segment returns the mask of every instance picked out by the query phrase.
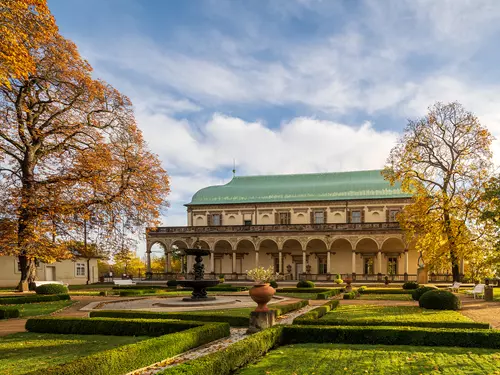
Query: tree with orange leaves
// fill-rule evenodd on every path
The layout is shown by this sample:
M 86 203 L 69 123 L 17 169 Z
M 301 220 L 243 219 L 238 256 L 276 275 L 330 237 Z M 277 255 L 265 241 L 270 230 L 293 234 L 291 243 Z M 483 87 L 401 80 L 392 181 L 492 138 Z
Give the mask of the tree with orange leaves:
M 92 78 L 90 65 L 80 57 L 76 45 L 56 33 L 29 51 L 34 63 L 34 70 L 24 75 L 11 75 L 7 83 L 0 85 L 0 229 L 0 254 L 15 255 L 19 257 L 21 268 L 20 289 L 35 278 L 35 259 L 48 262 L 71 257 L 71 252 L 66 245 L 69 240 L 81 240 L 81 220 L 94 221 L 101 237 L 116 243 L 129 233 L 144 226 L 157 224 L 161 208 L 165 206 L 169 187 L 168 177 L 157 156 L 150 152 L 136 124 L 130 100 L 108 84 Z
M 36 68 L 33 52 L 54 35 L 57 31 L 57 27 L 54 19 L 49 10 L 45 0 L 0 0 L 0 84 L 9 86 L 9 78 L 16 78 L 27 77 L 29 73 L 34 73 Z

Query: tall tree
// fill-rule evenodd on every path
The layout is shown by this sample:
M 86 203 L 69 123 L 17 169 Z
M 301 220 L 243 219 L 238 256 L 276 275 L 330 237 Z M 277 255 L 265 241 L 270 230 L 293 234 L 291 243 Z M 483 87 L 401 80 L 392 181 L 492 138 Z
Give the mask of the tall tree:
M 480 220 L 482 201 L 481 197 L 492 168 L 490 146 L 493 138 L 472 113 L 468 112 L 457 102 L 447 104 L 437 103 L 430 107 L 427 116 L 417 120 L 410 120 L 399 142 L 391 151 L 383 174 L 390 182 L 401 181 L 404 190 L 414 195 L 413 203 L 403 211 L 400 219 L 409 239 L 415 241 L 417 249 L 427 256 L 427 264 L 451 267 L 454 280 L 458 280 L 460 259 L 468 256 L 471 243 L 483 237 Z
M 0 0 L 0 84 L 10 86 L 9 79 L 16 78 L 27 77 L 29 73 L 34 73 L 36 69 L 36 64 L 32 52 L 37 49 L 57 32 L 57 27 L 54 19 L 49 10 L 45 0 Z
M 91 78 L 91 66 L 79 56 L 76 45 L 55 33 L 50 39 L 40 44 L 36 50 L 29 50 L 36 70 L 20 77 L 10 77 L 8 83 L 0 86 L 0 215 L 8 224 L 4 229 L 8 234 L 0 239 L 0 254 L 18 255 L 21 266 L 20 289 L 35 278 L 35 259 L 50 262 L 72 256 L 63 242 L 75 238 L 70 235 L 80 229 L 80 219 L 89 220 L 92 216 L 98 221 L 100 230 L 110 238 L 119 237 L 125 230 L 133 231 L 145 225 L 157 225 L 161 208 L 165 206 L 169 187 L 168 177 L 157 156 L 149 151 L 137 126 L 129 99 L 105 82 Z

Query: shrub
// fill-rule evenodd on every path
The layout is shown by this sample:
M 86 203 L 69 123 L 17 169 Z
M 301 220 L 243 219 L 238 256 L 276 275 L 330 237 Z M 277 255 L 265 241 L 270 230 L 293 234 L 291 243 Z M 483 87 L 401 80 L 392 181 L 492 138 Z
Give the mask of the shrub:
M 165 286 L 156 285 L 140 284 L 138 285 L 116 285 L 112 287 L 112 289 L 117 290 L 149 290 L 147 291 L 156 290 L 162 290 L 166 289 Z M 167 284 L 168 286 L 168 281 Z
M 366 289 L 367 291 L 367 287 L 366 286 L 362 286 L 357 289 L 358 293 L 362 294 L 365 293 Z
M 297 288 L 291 287 L 289 288 L 281 288 L 277 289 L 277 293 L 321 293 L 328 292 L 333 290 L 336 291 L 340 291 L 340 288 Z
M 317 294 L 316 299 L 319 300 L 323 299 L 327 299 L 330 297 L 338 295 L 341 293 L 341 289 L 339 288 L 335 288 L 337 289 L 331 289 L 327 291 L 320 293 Z
M 310 304 L 308 300 L 301 300 L 301 301 L 280 305 L 274 305 L 269 306 L 270 309 L 276 311 L 276 316 L 279 316 L 288 313 L 288 312 L 296 310 L 306 306 Z
M 418 301 L 422 295 L 428 291 L 435 290 L 438 288 L 434 286 L 422 286 L 418 288 L 414 290 L 413 289 L 412 296 L 413 300 Z
M 368 288 L 364 289 L 363 294 L 411 294 L 413 290 L 408 290 L 393 288 Z
M 359 297 L 359 294 L 357 292 L 353 291 L 345 293 L 344 292 L 343 299 L 347 300 L 351 299 L 355 299 Z
M 500 348 L 500 331 L 496 330 L 476 329 L 447 329 L 412 327 L 398 327 L 348 326 L 331 326 L 327 327 L 290 325 L 292 326 L 283 326 L 282 345 L 300 343 L 334 343 L 357 344 L 403 345 L 428 346 L 447 346 L 493 348 Z
M 408 281 L 403 284 L 403 289 L 408 290 L 413 290 L 418 288 L 419 286 L 419 284 L 417 282 L 413 281 Z
M 130 290 L 118 290 L 119 294 L 119 296 L 137 296 L 150 293 L 154 293 L 153 291 L 132 289 Z
M 18 318 L 20 314 L 18 309 L 10 308 L 1 308 L 0 311 L 0 319 Z
M 178 283 L 178 281 L 176 280 L 168 280 L 166 284 L 169 287 L 177 287 Z
M 229 285 L 223 284 L 219 284 L 219 285 L 212 287 L 206 288 L 207 291 L 219 291 L 236 292 L 245 291 L 249 289 L 248 287 L 240 286 L 236 287 Z
M 296 285 L 297 288 L 314 288 L 315 286 L 315 285 L 312 281 L 306 280 L 300 280 Z
M 55 295 L 28 295 L 12 297 L 0 297 L 0 305 L 15 304 L 20 304 L 33 303 L 44 302 L 64 300 L 70 300 L 70 296 L 67 294 L 57 294 Z
M 419 306 L 423 308 L 429 309 L 440 310 L 459 310 L 461 307 L 461 303 L 459 298 L 451 292 L 443 290 L 431 290 L 426 292 L 420 297 L 419 302 Z
M 320 318 L 333 309 L 337 308 L 340 302 L 339 300 L 331 300 L 320 306 L 294 319 L 293 324 L 304 324 L 304 321 L 311 322 L 316 320 Z
M 67 287 L 63 285 L 59 284 L 43 284 L 45 285 L 41 285 L 36 288 L 36 294 L 45 295 L 68 294 L 70 292 L 69 291 Z
M 343 282 L 344 281 L 340 278 L 338 278 L 333 281 L 337 284 L 342 284 Z
M 281 333 L 283 329 L 281 325 L 254 334 L 246 338 L 227 347 L 226 349 L 212 353 L 173 367 L 168 368 L 158 373 L 158 375 L 197 375 L 201 374 L 206 375 L 229 375 L 234 373 L 234 371 L 253 361 L 257 360 L 267 352 L 280 344 Z
M 133 319 L 174 319 L 194 321 L 205 322 L 224 322 L 236 327 L 249 326 L 249 317 L 244 316 L 218 315 L 216 314 L 212 315 L 196 313 L 196 311 L 190 312 L 160 312 L 138 311 L 129 311 L 100 310 L 96 311 L 90 311 L 90 318 L 99 317 L 107 317 Z
M 274 288 L 275 289 L 279 288 L 278 287 L 278 282 L 277 284 L 276 280 L 272 280 L 270 283 L 270 286 Z
M 84 318 L 62 317 L 57 318 L 49 317 L 33 318 L 27 320 L 25 328 L 31 332 L 65 334 L 91 334 L 123 336 L 158 336 L 181 331 L 203 325 L 201 322 L 165 320 L 159 319 L 130 319 L 108 318 Z
M 229 325 L 220 323 L 211 323 L 183 331 L 152 338 L 135 343 L 104 351 L 55 366 L 31 372 L 30 375 L 121 375 L 166 359 L 229 335 Z

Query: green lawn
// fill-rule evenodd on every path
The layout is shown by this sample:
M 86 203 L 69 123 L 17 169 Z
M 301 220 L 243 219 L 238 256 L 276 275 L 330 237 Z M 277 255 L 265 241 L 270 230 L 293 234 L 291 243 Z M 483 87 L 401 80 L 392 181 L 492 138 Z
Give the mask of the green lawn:
M 301 299 L 310 299 L 314 300 L 316 299 L 318 294 L 316 293 L 277 293 L 278 296 Z
M 417 323 L 428 322 L 474 322 L 458 312 L 453 311 L 431 310 L 422 309 L 415 306 L 387 306 L 365 305 L 340 305 L 337 309 L 333 310 L 319 319 L 322 321 L 330 321 L 335 324 L 348 324 L 351 322 L 366 323 L 368 326 L 370 323 L 385 322 Z
M 448 374 L 452 375 L 473 374 L 500 374 L 500 350 L 491 349 L 432 347 L 365 345 L 321 344 L 299 344 L 281 347 L 270 352 L 260 361 L 236 372 L 240 375 L 303 375 L 358 374 L 362 375 L 371 374 L 395 375 L 432 374 Z
M 42 315 L 46 315 L 54 312 L 72 304 L 76 302 L 74 301 L 63 300 L 65 301 L 59 301 L 36 303 L 23 304 L 11 305 L 5 305 L 6 307 L 18 309 L 20 313 L 20 317 L 28 317 Z
M 65 335 L 33 333 L 18 333 L 0 338 L 0 374 L 5 375 L 15 375 L 24 374 L 32 371 L 49 367 L 70 361 L 74 359 L 119 346 L 136 342 L 147 338 L 145 337 L 113 336 L 91 335 Z
M 412 296 L 408 294 L 361 294 L 359 298 L 359 299 L 364 300 L 389 300 L 408 301 L 413 301 Z

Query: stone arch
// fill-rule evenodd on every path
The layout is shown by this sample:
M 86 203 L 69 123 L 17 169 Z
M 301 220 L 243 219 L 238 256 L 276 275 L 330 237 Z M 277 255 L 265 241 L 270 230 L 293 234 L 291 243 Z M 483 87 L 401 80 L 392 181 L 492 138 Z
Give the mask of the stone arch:
M 167 249 L 167 245 L 161 240 L 155 240 L 148 243 L 148 252 L 151 252 L 153 247 L 153 246 L 157 245 L 161 246 L 164 250 L 166 253 Z
M 351 243 L 348 239 L 344 238 L 337 238 L 332 241 L 332 242 L 330 246 L 330 250 L 334 251 L 351 250 L 351 252 L 353 248 Z
M 282 248 L 283 251 L 289 251 L 298 250 L 302 251 L 303 249 L 302 243 L 297 239 L 293 238 L 288 238 L 290 239 L 286 239 L 283 243 Z
M 184 249 L 189 247 L 186 241 L 182 240 L 176 240 L 172 242 L 170 247 L 170 251 L 172 251 L 172 246 L 175 245 L 180 249 Z
M 342 215 L 343 214 L 336 212 L 333 216 L 333 222 L 335 223 L 339 223 L 343 222 Z
M 236 225 L 236 217 L 234 215 L 230 215 L 228 218 L 228 224 L 234 225 L 235 223 Z
M 364 237 L 359 239 L 356 243 L 354 247 L 356 251 L 362 252 L 363 251 L 373 251 L 377 252 L 379 250 L 379 246 L 376 240 L 370 237 Z
M 201 250 L 202 249 L 210 250 L 210 246 L 208 242 L 203 240 L 196 240 L 193 244 L 193 246 L 200 246 Z
M 322 239 L 316 238 L 312 238 L 307 242 L 306 247 L 305 246 L 306 251 L 311 251 L 315 250 L 322 251 L 326 251 L 328 247 L 324 240 Z
M 405 245 L 401 239 L 402 238 L 393 237 L 389 237 L 384 240 L 382 244 L 381 249 L 383 252 L 400 252 L 404 251 L 405 247 Z
M 259 251 L 278 251 L 278 244 L 276 240 L 270 238 L 266 238 L 264 239 L 263 239 L 259 242 L 258 247 Z
M 271 219 L 269 215 L 265 214 L 261 217 L 260 223 L 261 221 L 261 224 L 271 224 Z
M 195 220 L 196 227 L 197 226 L 203 226 L 204 222 L 204 218 L 201 216 L 197 216 Z
M 235 250 L 238 252 L 255 251 L 255 246 L 253 242 L 251 240 L 247 239 L 242 239 L 238 241 L 235 247 Z
M 214 250 L 215 252 L 220 251 L 218 252 L 222 251 L 220 250 L 232 252 L 233 251 L 233 247 L 231 243 L 228 241 L 224 239 L 219 239 L 221 240 L 217 240 L 214 245 Z

